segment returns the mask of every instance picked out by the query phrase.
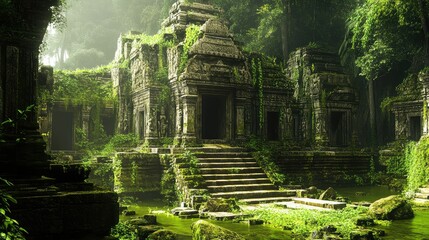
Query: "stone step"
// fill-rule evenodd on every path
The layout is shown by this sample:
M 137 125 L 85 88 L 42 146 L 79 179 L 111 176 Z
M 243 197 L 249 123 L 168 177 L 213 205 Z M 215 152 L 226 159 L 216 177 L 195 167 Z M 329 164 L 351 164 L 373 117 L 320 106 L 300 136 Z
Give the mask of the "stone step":
M 202 176 L 206 181 L 209 180 L 225 180 L 232 179 L 236 180 L 239 179 L 258 178 L 265 178 L 267 177 L 265 173 L 261 172 L 256 172 L 258 173 L 233 173 L 235 174 L 227 173 L 216 173 L 202 174 Z
M 226 192 L 212 193 L 211 195 L 212 197 L 223 198 L 233 198 L 242 199 L 259 198 L 280 197 L 289 197 L 296 196 L 296 191 L 290 190 L 256 190 L 254 191 L 240 191 Z
M 267 183 L 271 183 L 271 182 L 268 178 L 264 177 L 262 178 L 254 178 L 234 179 L 223 179 L 207 180 L 205 181 L 207 185 L 214 186 L 230 185 L 237 184 L 249 184 L 262 183 L 260 184 Z M 248 176 L 246 173 L 246 177 Z
M 201 175 L 202 174 L 229 174 L 248 173 L 263 173 L 262 169 L 259 167 L 225 167 L 223 168 L 200 168 Z
M 425 194 L 429 194 L 429 188 L 419 188 L 419 193 Z
M 416 193 L 415 196 L 415 198 L 425 199 L 429 199 L 429 194 L 421 193 Z
M 296 203 L 301 204 L 318 207 L 324 208 L 335 209 L 341 209 L 345 208 L 347 204 L 345 202 L 341 202 L 333 201 L 323 200 L 308 198 L 292 198 L 292 200 Z
M 413 203 L 419 206 L 419 205 L 428 206 L 429 206 L 429 199 L 424 199 L 416 198 L 412 200 Z
M 198 167 L 203 168 L 231 168 L 254 167 L 259 167 L 259 165 L 255 162 L 212 162 L 208 163 L 204 162 L 205 163 L 198 163 Z
M 291 197 L 267 197 L 263 198 L 254 198 L 244 199 L 240 199 L 239 202 L 247 204 L 253 204 L 266 203 L 279 202 L 288 201 L 292 201 Z
M 199 158 L 250 158 L 252 157 L 251 153 L 247 152 L 208 152 L 204 153 L 195 153 L 195 156 Z
M 226 148 L 218 147 L 187 147 L 186 150 L 197 154 L 212 153 L 248 153 L 248 150 L 244 148 L 238 147 L 224 147 Z
M 277 190 L 278 188 L 271 183 L 267 183 L 263 184 L 237 184 L 233 185 L 213 186 L 207 186 L 207 189 L 212 193 L 223 192 L 227 192 L 246 191 L 267 190 Z
M 220 162 L 252 162 L 257 163 L 255 159 L 251 158 L 247 158 L 243 157 L 244 158 L 198 158 L 198 161 L 201 163 Z

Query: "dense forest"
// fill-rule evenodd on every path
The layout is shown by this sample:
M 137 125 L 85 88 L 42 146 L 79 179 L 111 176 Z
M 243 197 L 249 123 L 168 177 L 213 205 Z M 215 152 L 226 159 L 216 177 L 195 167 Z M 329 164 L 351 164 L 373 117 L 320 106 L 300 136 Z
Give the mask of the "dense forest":
M 216 5 L 223 9 L 223 16 L 227 19 L 236 39 L 244 44 L 244 50 L 260 52 L 282 59 L 286 59 L 291 50 L 312 43 L 322 45 L 337 50 L 343 39 L 345 31 L 345 22 L 352 9 L 356 6 L 357 1 L 331 1 L 327 0 L 319 1 L 312 0 L 298 1 L 281 1 L 277 0 L 255 1 L 212 0 L 204 2 Z M 163 19 L 168 15 L 168 11 L 174 0 L 138 1 L 109 0 L 108 2 L 100 0 L 90 1 L 71 0 L 66 3 L 64 16 L 67 21 L 57 29 L 51 29 L 46 39 L 46 48 L 43 53 L 45 57 L 55 58 L 56 67 L 69 69 L 94 67 L 102 64 L 106 64 L 112 60 L 116 46 L 116 41 L 120 33 L 125 33 L 131 30 L 153 35 L 160 29 Z
M 241 41 L 245 50 L 259 52 L 286 61 L 290 52 L 299 47 L 310 45 L 318 45 L 340 52 L 345 64 L 349 64 L 352 70 L 370 80 L 381 78 L 397 68 L 401 69 L 401 75 L 406 76 L 404 72 L 415 73 L 422 69 L 428 58 L 429 32 L 428 22 L 429 2 L 424 0 L 413 1 L 399 0 L 395 1 L 357 0 L 334 1 L 330 0 L 265 0 L 261 1 L 251 0 L 242 1 L 226 0 L 206 0 L 199 2 L 213 4 L 223 9 L 223 17 L 227 19 L 236 40 Z M 88 1 L 70 0 L 63 6 L 64 22 L 51 27 L 47 34 L 45 48 L 42 53 L 46 62 L 55 63 L 56 68 L 65 69 L 88 68 L 109 63 L 113 58 L 116 47 L 116 41 L 120 34 L 132 30 L 152 35 L 159 30 L 162 22 L 168 14 L 169 9 L 174 0 L 139 1 L 111 0 L 100 0 Z

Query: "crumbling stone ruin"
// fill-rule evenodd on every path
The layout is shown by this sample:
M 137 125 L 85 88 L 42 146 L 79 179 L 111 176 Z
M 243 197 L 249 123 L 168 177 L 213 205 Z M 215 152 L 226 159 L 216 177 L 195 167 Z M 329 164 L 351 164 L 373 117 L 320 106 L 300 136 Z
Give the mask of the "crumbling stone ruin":
M 119 98 L 117 126 L 119 132 L 134 132 L 150 146 L 158 145 L 166 137 L 174 137 L 174 144 L 178 146 L 194 146 L 206 143 L 222 143 L 235 144 L 243 142 L 250 135 L 258 135 L 273 141 L 281 141 L 288 144 L 320 148 L 357 146 L 356 127 L 356 107 L 359 99 L 349 76 L 345 74 L 337 55 L 318 48 L 302 48 L 291 54 L 287 68 L 283 68 L 269 57 L 243 52 L 222 20 L 216 17 L 220 11 L 212 6 L 194 3 L 190 4 L 178 2 L 173 5 L 169 16 L 163 23 L 163 29 L 156 42 L 147 42 L 144 36 L 134 32 L 122 35 L 118 41 L 118 48 L 115 60 L 120 67 L 112 69 L 112 79 Z

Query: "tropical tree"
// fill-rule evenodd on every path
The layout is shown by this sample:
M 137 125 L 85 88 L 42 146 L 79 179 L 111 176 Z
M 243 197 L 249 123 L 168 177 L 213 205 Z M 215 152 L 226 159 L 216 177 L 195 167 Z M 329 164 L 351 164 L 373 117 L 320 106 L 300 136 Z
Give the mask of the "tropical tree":
M 428 62 L 428 47 L 429 43 L 428 22 L 428 14 L 429 0 L 423 0 L 411 1 L 407 0 L 366 0 L 354 10 L 348 20 L 346 37 L 343 43 L 340 51 L 344 60 L 356 65 L 358 73 L 367 79 L 368 83 L 368 92 L 369 100 L 371 133 L 374 141 L 376 134 L 376 110 L 374 96 L 374 81 L 387 73 L 395 66 L 400 63 L 408 62 L 409 72 L 417 72 L 423 68 Z

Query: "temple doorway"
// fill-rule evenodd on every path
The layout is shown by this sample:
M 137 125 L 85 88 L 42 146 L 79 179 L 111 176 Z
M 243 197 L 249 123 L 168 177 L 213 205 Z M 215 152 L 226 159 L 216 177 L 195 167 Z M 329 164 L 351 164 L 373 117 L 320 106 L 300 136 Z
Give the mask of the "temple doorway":
M 421 121 L 421 117 L 419 116 L 413 116 L 409 118 L 410 124 L 410 140 L 417 141 L 419 140 L 422 134 Z
M 271 141 L 275 141 L 279 140 L 279 128 L 280 116 L 279 112 L 267 112 L 267 140 Z
M 226 127 L 226 96 L 220 95 L 202 95 L 202 139 L 225 139 Z
M 341 111 L 332 111 L 330 115 L 330 138 L 329 138 L 331 147 L 332 146 L 343 146 L 347 145 L 347 134 L 346 113 Z
M 51 146 L 51 150 L 73 150 L 73 137 L 74 133 L 73 126 L 73 112 L 57 111 L 53 111 L 52 116 Z

